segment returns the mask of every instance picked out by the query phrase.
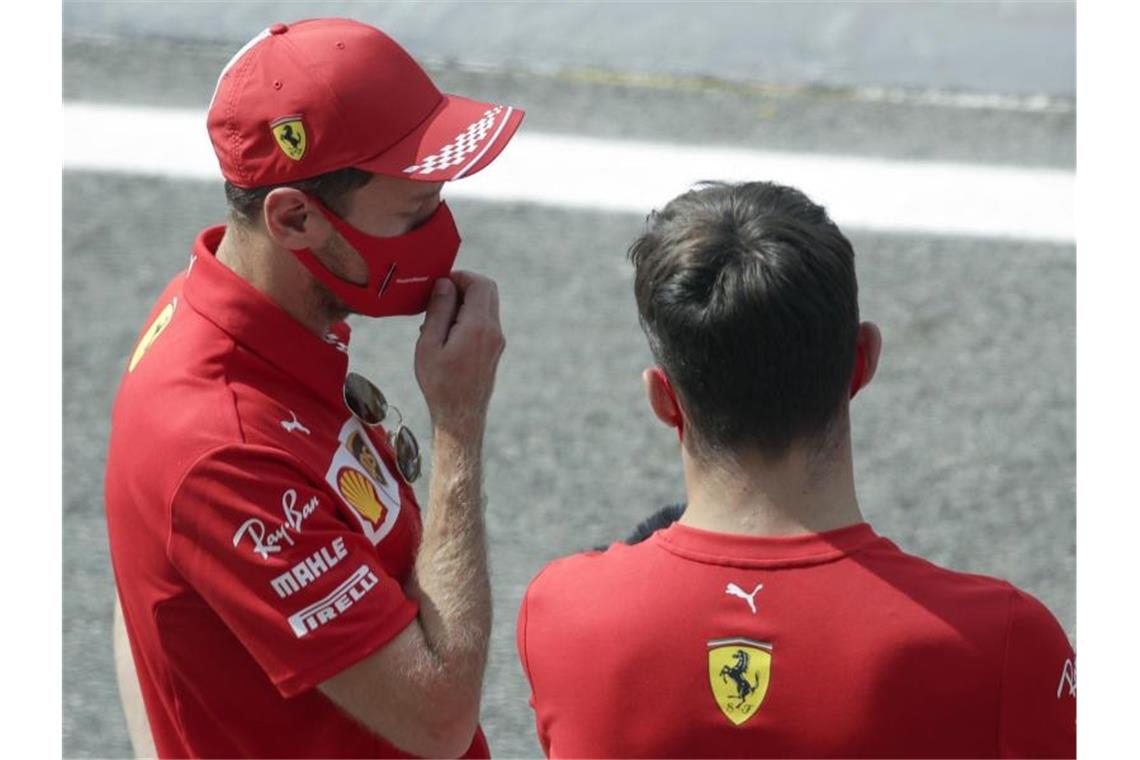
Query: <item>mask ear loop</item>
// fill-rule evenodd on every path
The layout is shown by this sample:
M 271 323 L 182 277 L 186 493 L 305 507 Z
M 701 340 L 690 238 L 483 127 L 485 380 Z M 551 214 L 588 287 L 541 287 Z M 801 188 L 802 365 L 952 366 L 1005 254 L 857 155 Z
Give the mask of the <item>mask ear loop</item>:
M 668 421 L 675 426 L 677 430 L 679 441 L 683 442 L 684 424 L 684 418 L 680 411 L 681 407 L 678 401 L 677 395 L 664 371 L 660 367 L 656 367 L 652 370 L 661 382 L 666 392 L 672 401 L 674 407 L 677 411 Z
M 313 193 L 306 193 L 307 198 L 364 262 L 368 271 L 366 284 L 359 285 L 344 280 L 330 270 L 308 249 L 300 249 L 294 252 L 301 254 L 326 272 L 331 277 L 339 281 L 339 286 L 352 291 L 359 298 L 378 297 L 386 288 L 397 266 L 393 260 L 384 271 L 374 271 L 372 262 L 364 255 L 370 236 L 357 229 L 329 208 Z

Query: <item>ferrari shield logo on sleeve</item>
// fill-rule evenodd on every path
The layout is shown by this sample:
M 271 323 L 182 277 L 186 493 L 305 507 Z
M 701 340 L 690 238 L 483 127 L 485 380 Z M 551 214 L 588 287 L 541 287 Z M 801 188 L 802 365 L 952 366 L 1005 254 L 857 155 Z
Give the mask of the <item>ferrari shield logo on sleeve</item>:
M 763 702 L 769 685 L 771 666 L 771 644 L 741 638 L 708 641 L 709 679 L 714 699 L 722 712 L 733 724 L 739 726 L 752 717 Z
M 340 497 L 340 501 L 373 545 L 378 545 L 394 528 L 401 510 L 401 497 L 398 483 L 383 459 L 376 453 L 359 421 L 351 416 L 340 430 L 339 443 L 326 472 L 326 481 Z
M 166 305 L 148 328 L 139 341 L 128 365 L 128 372 L 132 372 L 147 352 L 171 321 L 177 304 L 177 297 L 172 302 Z
M 287 157 L 295 161 L 300 160 L 304 155 L 307 145 L 307 135 L 300 115 L 290 115 L 276 120 L 270 125 L 274 137 L 278 145 Z
M 359 464 L 365 469 L 372 478 L 384 486 L 388 485 L 387 481 L 380 468 L 379 459 L 373 451 L 371 446 L 366 442 L 364 434 L 358 431 L 352 431 L 346 441 L 346 446 L 356 459 Z

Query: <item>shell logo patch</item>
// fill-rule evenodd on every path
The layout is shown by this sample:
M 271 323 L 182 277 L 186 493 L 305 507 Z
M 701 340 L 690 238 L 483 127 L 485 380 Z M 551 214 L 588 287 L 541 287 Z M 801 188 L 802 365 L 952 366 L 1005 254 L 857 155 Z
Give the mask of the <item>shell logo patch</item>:
M 375 488 L 366 476 L 358 470 L 346 467 L 341 469 L 337 478 L 337 486 L 340 494 L 356 511 L 365 517 L 374 525 L 378 525 L 383 522 L 387 511 L 381 503 Z
M 741 638 L 731 638 L 708 641 L 709 680 L 715 702 L 723 713 L 734 725 L 739 726 L 754 716 L 764 699 L 770 682 L 772 644 Z
M 144 356 L 169 324 L 172 319 L 177 303 L 177 297 L 166 305 L 147 329 L 139 341 L 128 365 L 128 372 L 132 372 Z
M 369 439 L 363 427 L 354 417 L 349 417 L 338 434 L 339 443 L 325 472 L 325 480 L 340 497 L 337 501 L 340 510 L 351 522 L 355 522 L 373 545 L 378 545 L 394 528 L 399 518 L 402 504 L 399 482 L 392 475 L 392 468 Z
M 299 161 L 304 156 L 307 145 L 307 136 L 301 115 L 289 115 L 276 120 L 270 125 L 273 136 L 279 147 L 286 156 L 295 161 Z

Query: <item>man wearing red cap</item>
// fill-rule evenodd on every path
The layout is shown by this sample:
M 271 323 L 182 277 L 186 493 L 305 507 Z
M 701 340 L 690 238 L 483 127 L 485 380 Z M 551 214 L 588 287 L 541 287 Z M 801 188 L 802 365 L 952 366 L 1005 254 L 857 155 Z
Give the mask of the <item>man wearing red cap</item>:
M 110 548 L 129 652 L 120 647 L 123 692 L 140 691 L 155 748 L 160 756 L 342 757 L 490 755 L 477 719 L 491 617 L 482 517 L 481 460 L 486 412 L 503 343 L 494 282 L 476 274 L 451 270 L 461 239 L 440 194 L 443 183 L 481 171 L 499 154 L 522 120 L 521 110 L 442 94 L 410 56 L 380 30 L 347 19 L 318 19 L 269 28 L 243 48 L 223 70 L 209 109 L 208 128 L 226 184 L 230 223 L 204 230 L 194 243 L 190 264 L 159 297 L 127 364 L 114 405 L 105 486 Z M 425 516 L 410 485 L 420 472 L 418 445 L 379 389 L 348 368 L 346 315 L 386 316 L 425 313 L 414 367 L 432 419 L 433 467 Z
M 1076 658 L 1062 628 L 1039 600 L 1001 580 L 947 570 L 904 552 L 865 523 L 854 489 L 848 400 L 875 377 L 882 342 L 877 326 L 859 319 L 853 248 L 823 209 L 792 188 L 756 182 L 737 185 L 710 183 L 670 201 L 631 248 L 637 308 L 657 364 L 643 373 L 651 409 L 679 438 L 688 500 L 680 519 L 645 538 L 549 563 L 525 593 L 517 628 L 519 654 L 530 683 L 540 743 L 550 757 L 1073 757 L 1075 753 Z M 678 510 L 661 513 L 667 523 Z

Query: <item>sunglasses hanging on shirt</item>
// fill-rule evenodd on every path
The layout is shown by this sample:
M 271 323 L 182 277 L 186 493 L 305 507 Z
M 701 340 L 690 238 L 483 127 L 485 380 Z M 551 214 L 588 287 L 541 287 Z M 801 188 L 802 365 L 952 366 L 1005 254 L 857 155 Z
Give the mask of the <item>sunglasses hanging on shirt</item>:
M 380 426 L 387 418 L 390 410 L 398 417 L 394 432 L 386 431 L 390 443 L 396 454 L 396 460 L 401 476 L 409 483 L 414 482 L 421 474 L 421 458 L 418 443 L 413 433 L 403 423 L 402 415 L 396 406 L 389 405 L 384 395 L 376 385 L 358 373 L 350 372 L 346 377 L 343 394 L 346 406 L 360 422 L 370 427 Z

